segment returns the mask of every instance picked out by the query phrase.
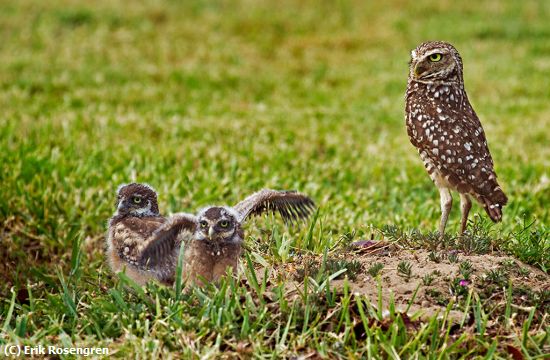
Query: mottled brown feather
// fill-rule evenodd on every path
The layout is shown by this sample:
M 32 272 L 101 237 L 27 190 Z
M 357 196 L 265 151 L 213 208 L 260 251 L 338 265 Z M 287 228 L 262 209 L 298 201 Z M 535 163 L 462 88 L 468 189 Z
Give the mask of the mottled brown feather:
M 143 246 L 152 235 L 166 220 L 160 216 L 140 218 L 129 216 L 119 218 L 115 217 L 111 220 L 108 232 L 107 240 L 108 250 L 108 258 L 112 271 L 116 273 L 126 270 L 128 276 L 138 283 L 143 284 L 154 277 L 153 275 L 144 271 L 137 266 L 137 262 L 140 256 Z
M 176 214 L 171 217 L 158 229 L 155 232 L 151 238 L 145 245 L 139 259 L 139 264 L 146 268 L 153 268 L 161 266 L 166 266 L 169 259 L 173 266 L 174 258 L 177 259 L 182 242 L 190 241 L 196 230 L 197 225 L 196 216 L 189 214 Z
M 253 194 L 237 204 L 234 208 L 240 215 L 243 222 L 250 216 L 260 215 L 267 212 L 278 212 L 286 223 L 309 217 L 315 208 L 315 204 L 312 199 L 305 195 L 294 191 L 281 191 L 264 189 Z

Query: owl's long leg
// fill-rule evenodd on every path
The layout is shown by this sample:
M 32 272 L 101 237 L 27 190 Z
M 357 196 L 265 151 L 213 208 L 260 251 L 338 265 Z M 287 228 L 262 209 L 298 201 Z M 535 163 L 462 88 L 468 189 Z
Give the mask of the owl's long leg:
M 471 208 L 472 204 L 470 197 L 466 194 L 462 194 L 461 192 L 460 196 L 461 212 L 461 225 L 460 234 L 464 234 L 465 230 L 466 231 L 469 212 Z
M 440 187 L 439 190 L 440 194 L 441 210 L 442 214 L 441 215 L 441 219 L 439 228 L 439 232 L 441 239 L 443 239 L 445 231 L 446 224 L 452 207 L 452 198 L 451 193 L 449 189 L 444 187 Z

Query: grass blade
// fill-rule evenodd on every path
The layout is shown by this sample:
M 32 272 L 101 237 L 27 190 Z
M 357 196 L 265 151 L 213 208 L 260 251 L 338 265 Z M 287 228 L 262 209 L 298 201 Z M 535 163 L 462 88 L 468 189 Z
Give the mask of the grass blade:
M 185 250 L 185 245 L 183 242 L 179 250 L 177 263 L 175 279 L 175 283 L 176 301 L 178 301 L 181 299 L 183 287 L 184 286 L 183 281 L 183 262 Z
M 3 332 L 7 331 L 9 327 L 9 323 L 10 323 L 12 317 L 15 304 L 16 293 L 15 292 L 13 288 L 11 290 L 12 294 L 12 298 L 11 299 L 10 304 L 3 327 L 2 328 Z

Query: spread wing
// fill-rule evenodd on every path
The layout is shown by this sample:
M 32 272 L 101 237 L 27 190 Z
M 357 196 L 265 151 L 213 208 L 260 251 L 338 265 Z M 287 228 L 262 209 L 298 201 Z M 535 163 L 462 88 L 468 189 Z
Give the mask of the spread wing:
M 313 200 L 306 195 L 293 191 L 281 191 L 264 189 L 253 194 L 237 204 L 234 208 L 240 215 L 240 221 L 242 222 L 252 215 L 260 215 L 265 212 L 279 212 L 286 223 L 292 222 L 298 219 L 303 219 L 309 217 L 315 207 Z
M 138 262 L 140 266 L 152 269 L 166 265 L 177 260 L 178 252 L 181 242 L 191 239 L 196 229 L 196 217 L 191 214 L 180 213 L 172 216 L 155 232 L 143 248 Z

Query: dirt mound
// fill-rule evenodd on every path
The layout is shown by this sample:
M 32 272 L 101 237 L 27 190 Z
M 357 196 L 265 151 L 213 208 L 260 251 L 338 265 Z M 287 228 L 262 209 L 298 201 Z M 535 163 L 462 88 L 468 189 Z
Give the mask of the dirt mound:
M 355 251 L 348 251 L 326 257 L 304 257 L 289 266 L 285 272 L 294 274 L 293 279 L 296 283 L 303 281 L 306 275 L 315 278 L 322 278 L 322 271 L 328 275 L 345 268 L 345 272 L 330 283 L 333 287 L 342 288 L 346 280 L 352 292 L 366 295 L 374 305 L 378 303 L 379 294 L 382 294 L 383 308 L 387 309 L 392 299 L 398 312 L 403 312 L 408 309 L 409 314 L 420 312 L 422 318 L 430 317 L 437 313 L 442 314 L 451 300 L 455 303 L 449 316 L 459 321 L 464 315 L 462 311 L 464 301 L 470 291 L 483 302 L 489 301 L 496 307 L 504 308 L 506 304 L 507 289 L 511 284 L 512 306 L 520 310 L 526 310 L 535 305 L 540 315 L 550 311 L 550 275 L 504 254 L 467 255 L 456 250 L 434 252 L 422 249 L 412 250 L 402 249 L 390 244 L 378 244 Z

